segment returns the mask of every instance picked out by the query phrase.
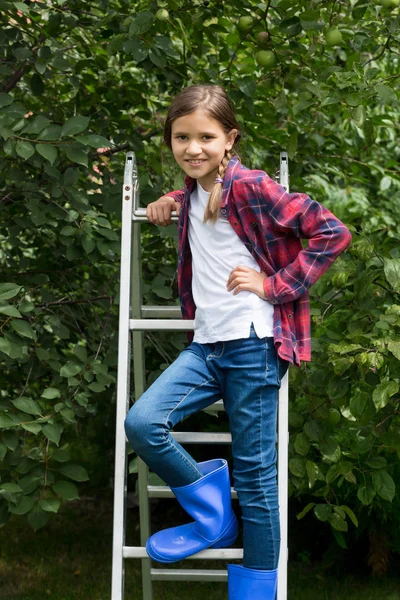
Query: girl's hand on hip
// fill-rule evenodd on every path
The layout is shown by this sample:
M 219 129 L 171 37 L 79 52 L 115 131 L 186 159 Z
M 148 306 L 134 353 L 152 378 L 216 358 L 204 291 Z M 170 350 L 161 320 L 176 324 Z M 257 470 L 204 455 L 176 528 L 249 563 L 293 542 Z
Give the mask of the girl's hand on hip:
M 227 291 L 236 290 L 232 293 L 235 295 L 241 291 L 250 291 L 256 293 L 260 298 L 265 299 L 263 283 L 267 276 L 264 272 L 259 272 L 246 266 L 238 265 L 230 274 L 227 283 Z

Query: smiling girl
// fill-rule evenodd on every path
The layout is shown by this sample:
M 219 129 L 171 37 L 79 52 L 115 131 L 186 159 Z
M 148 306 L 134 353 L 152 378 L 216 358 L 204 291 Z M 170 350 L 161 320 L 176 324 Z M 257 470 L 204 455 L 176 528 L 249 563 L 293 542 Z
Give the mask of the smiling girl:
M 175 562 L 206 548 L 218 548 L 232 545 L 237 537 L 238 523 L 231 506 L 230 477 L 226 460 L 217 458 L 199 463 L 171 436 L 170 430 L 183 419 L 222 398 L 232 434 L 233 480 L 240 504 L 243 529 L 243 565 L 228 564 L 228 600 L 275 600 L 280 534 L 275 442 L 278 395 L 282 380 L 290 363 L 299 368 L 301 361 L 311 361 L 309 289 L 351 243 L 351 235 L 347 227 L 322 205 L 303 193 L 289 193 L 262 170 L 252 170 L 242 164 L 237 153 L 241 132 L 225 89 L 218 85 L 194 85 L 186 88 L 172 101 L 165 123 L 164 139 L 186 176 L 184 189 L 169 193 L 146 207 L 149 222 L 163 226 L 171 224 L 171 211 L 179 213 L 178 266 L 178 285 L 182 318 L 194 320 L 194 334 L 187 333 L 189 344 L 129 410 L 125 423 L 126 434 L 134 450 L 171 488 L 180 504 L 195 519 L 191 523 L 157 532 L 146 543 L 148 555 L 159 562 Z M 301 238 L 308 239 L 308 248 L 302 248 Z

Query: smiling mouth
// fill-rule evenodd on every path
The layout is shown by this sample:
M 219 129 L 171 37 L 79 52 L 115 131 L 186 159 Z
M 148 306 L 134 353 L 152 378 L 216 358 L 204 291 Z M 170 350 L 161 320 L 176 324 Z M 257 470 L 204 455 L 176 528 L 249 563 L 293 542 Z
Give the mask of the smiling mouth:
M 185 160 L 191 164 L 200 164 L 204 162 L 205 162 L 205 158 L 204 160 L 192 160 L 194 161 L 187 159 Z

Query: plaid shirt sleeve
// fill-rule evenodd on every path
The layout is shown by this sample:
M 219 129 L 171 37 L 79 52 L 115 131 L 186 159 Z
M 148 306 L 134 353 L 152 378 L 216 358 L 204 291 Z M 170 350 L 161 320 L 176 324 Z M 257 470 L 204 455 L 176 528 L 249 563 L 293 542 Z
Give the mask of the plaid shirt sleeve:
M 303 193 L 289 193 L 281 185 L 264 173 L 257 185 L 251 184 L 254 192 L 249 197 L 253 210 L 262 224 L 271 223 L 276 231 L 293 234 L 299 238 L 309 239 L 308 247 L 301 250 L 293 261 L 274 275 L 266 278 L 264 282 L 264 292 L 267 300 L 274 304 L 280 304 L 296 300 L 310 288 L 328 269 L 339 255 L 351 244 L 352 236 L 348 228 L 324 206 Z
M 181 203 L 184 197 L 184 190 L 178 190 L 165 194 L 159 198 L 159 200 L 164 198 L 171 197 L 177 202 Z

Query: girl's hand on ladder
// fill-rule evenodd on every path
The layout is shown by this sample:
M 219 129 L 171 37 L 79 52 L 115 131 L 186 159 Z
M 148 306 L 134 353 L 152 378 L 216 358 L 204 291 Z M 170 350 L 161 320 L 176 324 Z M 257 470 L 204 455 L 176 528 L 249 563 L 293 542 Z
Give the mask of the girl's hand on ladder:
M 146 209 L 146 215 L 150 222 L 157 225 L 164 226 L 172 225 L 171 212 L 176 210 L 176 214 L 179 215 L 180 209 L 180 204 L 170 197 L 166 197 L 158 200 L 154 202 L 149 204 Z

